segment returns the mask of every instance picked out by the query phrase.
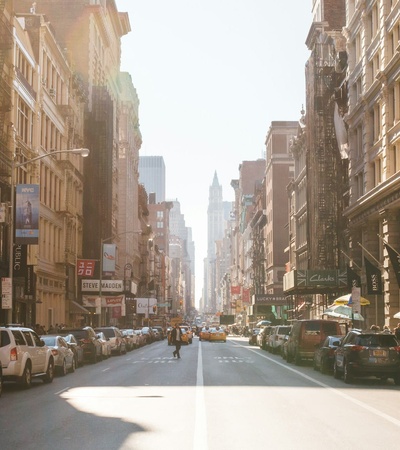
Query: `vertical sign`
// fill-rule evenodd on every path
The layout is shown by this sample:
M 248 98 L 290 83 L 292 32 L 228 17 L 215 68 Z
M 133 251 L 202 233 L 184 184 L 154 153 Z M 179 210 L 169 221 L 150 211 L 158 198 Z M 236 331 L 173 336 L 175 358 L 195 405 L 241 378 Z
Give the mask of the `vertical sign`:
M 107 276 L 111 276 L 115 275 L 116 255 L 116 245 L 114 244 L 103 244 L 102 252 L 103 252 L 102 258 L 103 264 L 102 271 L 103 269 L 103 275 Z
M 39 230 L 39 185 L 33 184 L 16 185 L 15 232 L 15 240 L 16 244 L 31 244 L 36 245 L 38 244 Z
M 2 295 L 2 309 L 12 309 L 12 285 L 11 278 L 8 278 L 4 277 L 1 279 L 2 285 L 1 283 Z

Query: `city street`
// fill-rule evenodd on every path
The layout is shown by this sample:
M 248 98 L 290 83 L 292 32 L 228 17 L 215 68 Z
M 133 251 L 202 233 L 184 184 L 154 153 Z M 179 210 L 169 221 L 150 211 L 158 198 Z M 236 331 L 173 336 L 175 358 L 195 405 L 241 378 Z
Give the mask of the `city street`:
M 6 383 L 0 401 L 1 450 L 127 449 L 142 450 L 165 449 L 223 450 L 276 448 L 280 449 L 397 449 L 400 432 L 400 390 L 391 379 L 384 383 L 374 379 L 357 380 L 351 385 L 314 371 L 311 364 L 298 367 L 287 363 L 278 355 L 273 355 L 248 344 L 248 339 L 230 336 L 226 343 L 206 342 L 193 338 L 193 344 L 182 347 L 180 361 L 172 356 L 173 348 L 164 340 L 93 365 L 87 365 L 64 377 L 56 377 L 50 386 L 34 379 L 32 388 L 25 391 L 13 383 Z

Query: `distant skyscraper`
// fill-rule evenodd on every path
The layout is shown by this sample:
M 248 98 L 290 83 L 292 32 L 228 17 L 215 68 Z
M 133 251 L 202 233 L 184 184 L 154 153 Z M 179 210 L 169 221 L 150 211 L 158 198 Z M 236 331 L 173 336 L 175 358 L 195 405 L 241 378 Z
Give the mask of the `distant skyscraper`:
M 219 183 L 216 171 L 215 173 L 212 184 L 209 189 L 208 219 L 208 248 L 207 257 L 210 259 L 215 258 L 216 251 L 215 248 L 215 242 L 223 237 L 224 231 L 224 207 L 222 195 L 222 187 Z
M 207 243 L 208 241 L 207 257 L 205 261 L 204 274 L 204 287 L 203 295 L 204 307 L 207 312 L 216 312 L 216 289 L 215 282 L 216 242 L 223 238 L 224 232 L 224 203 L 222 199 L 222 187 L 218 181 L 217 173 L 215 172 L 212 184 L 209 189 L 209 201 L 207 214 L 208 216 L 208 234 Z
M 147 194 L 154 193 L 156 194 L 156 201 L 157 203 L 165 201 L 166 177 L 166 172 L 164 160 L 162 156 L 139 156 L 139 182 L 145 186 Z

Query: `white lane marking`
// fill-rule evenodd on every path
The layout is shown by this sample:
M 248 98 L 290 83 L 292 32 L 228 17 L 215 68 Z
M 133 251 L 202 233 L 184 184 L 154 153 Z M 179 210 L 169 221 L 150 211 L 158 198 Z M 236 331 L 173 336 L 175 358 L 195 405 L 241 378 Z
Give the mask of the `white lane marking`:
M 202 362 L 202 355 L 201 342 L 199 342 L 198 359 L 197 368 L 196 391 L 195 423 L 193 450 L 208 450 L 207 437 L 206 410 L 205 404 L 204 391 L 203 369 Z
M 324 388 L 329 390 L 333 393 L 349 401 L 382 418 L 385 419 L 400 428 L 400 421 L 389 415 L 359 400 L 358 400 L 343 392 L 313 378 L 285 364 L 275 360 L 258 352 L 254 349 L 252 349 L 240 344 L 232 343 L 235 345 L 246 349 L 253 352 L 261 357 L 270 361 L 314 383 Z
M 56 395 L 58 395 L 70 389 L 70 387 L 67 387 L 59 391 L 54 393 Z

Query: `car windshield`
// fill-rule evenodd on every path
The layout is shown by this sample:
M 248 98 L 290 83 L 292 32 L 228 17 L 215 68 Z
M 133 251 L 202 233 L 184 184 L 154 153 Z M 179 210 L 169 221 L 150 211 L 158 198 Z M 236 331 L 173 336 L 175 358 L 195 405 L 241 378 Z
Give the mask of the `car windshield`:
M 84 330 L 77 330 L 72 332 L 75 337 L 79 340 L 82 339 L 86 339 L 88 335 L 88 331 Z
M 113 329 L 102 329 L 101 332 L 104 333 L 105 336 L 109 338 L 114 337 L 115 337 L 115 334 Z
M 358 336 L 356 340 L 356 344 L 367 347 L 395 347 L 399 345 L 393 335 L 383 335 L 385 334 L 379 335 L 374 334 L 372 335 L 366 335 Z
M 278 328 L 277 333 L 281 335 L 285 335 L 289 333 L 290 331 L 290 326 L 283 326 Z
M 42 336 L 41 338 L 45 343 L 46 345 L 51 346 L 55 346 L 56 344 L 56 338 L 51 336 Z

